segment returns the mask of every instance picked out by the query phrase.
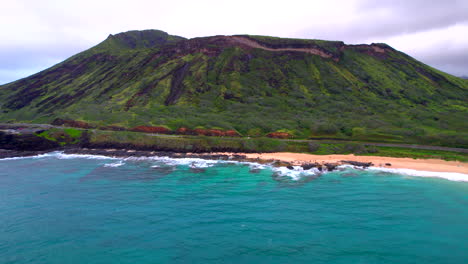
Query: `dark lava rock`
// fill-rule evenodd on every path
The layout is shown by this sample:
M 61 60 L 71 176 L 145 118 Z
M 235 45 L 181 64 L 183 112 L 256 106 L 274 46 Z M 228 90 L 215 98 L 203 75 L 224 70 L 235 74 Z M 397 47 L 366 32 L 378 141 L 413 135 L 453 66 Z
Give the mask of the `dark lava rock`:
M 327 171 L 334 171 L 338 165 L 339 164 L 327 163 L 323 165 L 327 168 Z
M 304 169 L 302 170 L 309 170 L 315 167 L 317 167 L 320 165 L 316 163 L 305 163 L 307 164 L 303 164 L 300 166 Z
M 276 167 L 285 167 L 292 166 L 292 164 L 291 163 L 279 160 L 275 160 L 272 165 Z
M 363 162 L 351 161 L 347 161 L 343 160 L 341 162 L 345 164 L 349 164 L 355 166 L 366 168 L 371 166 L 374 164 L 371 162 L 367 162 L 369 163 Z

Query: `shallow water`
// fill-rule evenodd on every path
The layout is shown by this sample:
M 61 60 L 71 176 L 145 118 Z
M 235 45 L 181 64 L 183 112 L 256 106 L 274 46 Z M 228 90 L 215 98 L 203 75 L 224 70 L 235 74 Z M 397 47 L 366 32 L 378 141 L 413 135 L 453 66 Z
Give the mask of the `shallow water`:
M 283 176 L 267 166 L 199 160 L 149 159 L 111 159 L 103 157 L 53 154 L 34 158 L 0 160 L 0 263 L 313 263 L 466 263 L 468 256 L 468 183 L 436 178 L 406 176 L 371 170 L 361 171 L 348 168 L 344 170 L 320 175 L 295 173 Z

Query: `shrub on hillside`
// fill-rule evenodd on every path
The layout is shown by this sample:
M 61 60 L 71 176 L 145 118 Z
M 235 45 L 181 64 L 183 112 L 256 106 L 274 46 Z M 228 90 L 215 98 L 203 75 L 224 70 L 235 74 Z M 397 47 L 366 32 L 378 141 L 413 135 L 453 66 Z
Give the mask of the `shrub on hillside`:
M 311 152 L 315 152 L 319 150 L 320 146 L 320 144 L 319 143 L 311 142 L 309 143 L 308 144 L 308 151 Z

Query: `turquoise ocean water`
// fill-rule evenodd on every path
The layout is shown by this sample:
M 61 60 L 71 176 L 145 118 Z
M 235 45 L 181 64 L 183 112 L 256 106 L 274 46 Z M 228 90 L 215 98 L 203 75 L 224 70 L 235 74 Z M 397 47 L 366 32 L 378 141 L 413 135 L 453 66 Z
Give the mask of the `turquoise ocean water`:
M 468 263 L 468 182 L 452 181 L 446 179 L 398 175 L 379 171 L 362 171 L 351 169 L 324 174 L 319 177 L 312 175 L 284 175 L 267 166 L 195 160 L 147 159 L 128 159 L 122 160 L 99 157 L 53 154 L 40 157 L 0 160 L 0 263 L 263 263 Z

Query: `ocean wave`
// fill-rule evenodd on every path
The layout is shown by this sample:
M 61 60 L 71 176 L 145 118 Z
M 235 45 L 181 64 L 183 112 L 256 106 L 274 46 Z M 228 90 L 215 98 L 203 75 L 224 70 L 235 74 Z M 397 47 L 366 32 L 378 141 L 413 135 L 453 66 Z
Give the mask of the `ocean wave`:
M 453 181 L 459 181 L 468 182 L 468 174 L 459 173 L 445 172 L 437 172 L 423 171 L 408 169 L 383 168 L 377 167 L 369 167 L 368 170 L 376 171 L 380 171 L 401 175 L 405 175 L 409 176 L 422 177 L 441 178 Z
M 0 159 L 0 161 L 7 161 L 16 160 L 27 159 L 32 157 L 34 156 L 27 156 L 23 157 L 16 157 L 4 158 Z
M 249 166 L 249 171 L 252 173 L 257 173 L 261 171 L 262 170 L 266 169 L 269 166 L 257 163 L 251 163 L 239 162 L 240 164 L 244 164 Z
M 124 159 L 124 160 L 133 161 L 153 161 L 163 163 L 166 165 L 175 166 L 188 166 L 194 168 L 206 168 L 211 167 L 220 162 L 219 160 L 207 160 L 199 158 L 173 158 L 165 156 L 160 157 L 158 156 L 152 156 L 150 157 L 129 157 Z
M 271 164 L 263 164 L 252 162 L 225 160 L 213 160 L 198 158 L 176 158 L 165 156 L 135 157 L 119 158 L 100 155 L 80 154 L 65 154 L 62 150 L 33 156 L 21 157 L 16 157 L 0 159 L 0 161 L 27 159 L 56 158 L 59 159 L 86 159 L 109 160 L 118 160 L 114 163 L 103 164 L 106 167 L 119 167 L 125 164 L 124 161 L 150 161 L 171 166 L 188 166 L 191 168 L 208 168 L 220 163 L 232 163 L 248 165 L 251 171 L 257 172 L 261 170 L 269 169 L 279 176 L 284 177 L 289 177 L 293 180 L 299 180 L 303 177 L 317 176 L 323 173 L 327 173 L 327 171 L 319 171 L 316 167 L 306 171 L 300 166 L 293 166 L 292 169 L 285 167 L 275 167 Z M 419 177 L 425 177 L 442 178 L 453 181 L 459 181 L 468 182 L 468 174 L 445 172 L 437 172 L 423 171 L 408 169 L 382 168 L 380 167 L 370 167 L 366 170 L 375 171 L 381 171 L 399 175 L 403 175 Z M 342 165 L 337 168 L 343 170 L 343 169 L 362 170 L 351 165 Z M 155 164 L 151 167 L 159 167 L 159 164 Z
M 123 165 L 125 165 L 125 163 L 121 160 L 118 161 L 114 163 L 112 163 L 104 164 L 104 167 L 119 167 Z
M 88 159 L 107 160 L 121 160 L 118 158 L 100 155 L 80 154 L 64 154 L 66 153 L 59 151 L 55 151 L 57 152 L 54 152 L 33 156 L 33 158 L 39 158 L 50 157 L 60 159 Z
M 293 180 L 300 180 L 302 177 L 307 176 L 316 176 L 322 173 L 322 172 L 315 168 L 309 169 L 310 170 L 305 170 L 300 166 L 293 166 L 293 170 L 286 167 L 272 167 L 272 170 L 276 173 L 281 176 L 285 176 L 289 177 Z
M 66 154 L 62 151 L 56 151 L 48 153 L 31 156 L 20 157 L 16 157 L 0 159 L 0 161 L 3 160 L 10 160 L 31 159 L 37 159 L 48 158 L 67 159 L 74 159 L 78 158 L 87 159 L 111 160 L 119 160 L 119 158 L 112 157 L 100 155 L 78 154 Z

